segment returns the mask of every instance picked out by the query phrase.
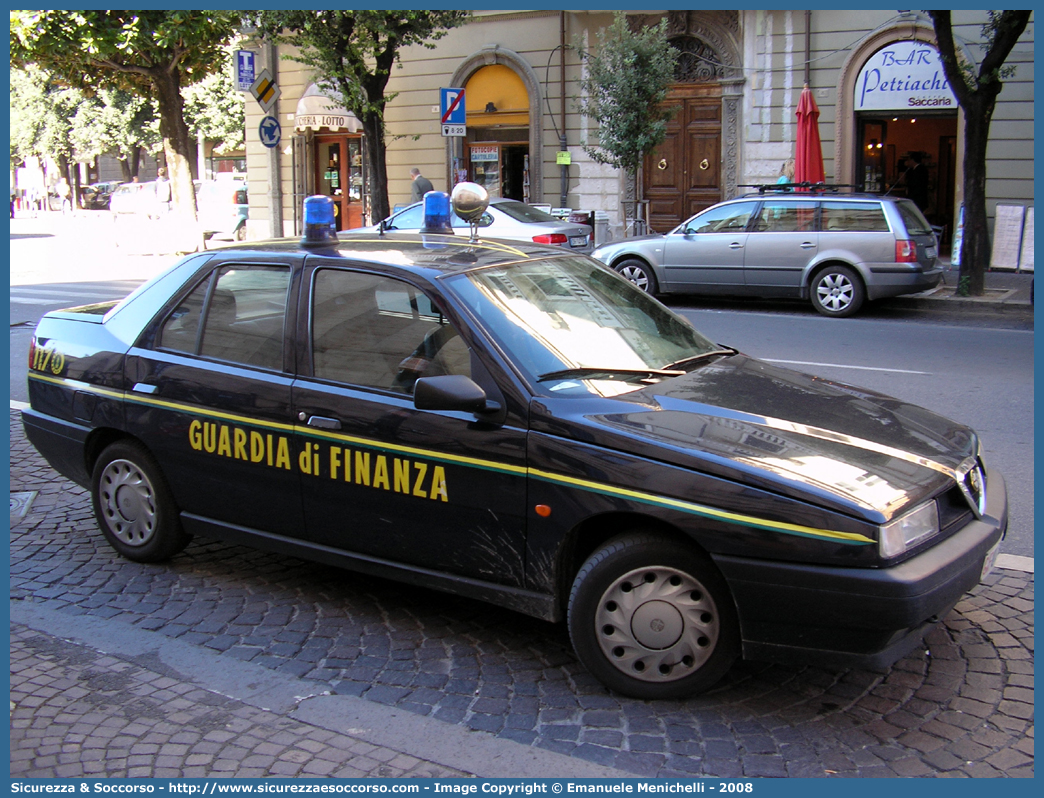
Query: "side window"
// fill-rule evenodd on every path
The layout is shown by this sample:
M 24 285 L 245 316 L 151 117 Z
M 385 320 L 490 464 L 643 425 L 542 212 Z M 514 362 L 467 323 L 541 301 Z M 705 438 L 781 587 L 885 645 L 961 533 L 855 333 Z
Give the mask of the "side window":
M 314 277 L 311 337 L 314 375 L 318 378 L 410 394 L 418 377 L 452 374 L 471 376 L 470 353 L 465 343 L 426 295 L 404 282 L 383 276 L 335 269 L 320 269 Z
M 700 233 L 712 233 L 716 232 L 733 233 L 745 230 L 750 217 L 756 206 L 755 202 L 740 202 L 709 209 L 688 222 L 685 229 L 685 234 Z
M 241 364 L 276 370 L 282 369 L 284 330 L 290 280 L 290 267 L 235 267 L 225 266 L 213 277 L 203 282 L 173 311 L 164 323 L 159 336 L 159 347 Z
M 880 203 L 872 202 L 855 203 L 851 202 L 824 202 L 822 207 L 821 230 L 829 232 L 888 232 L 889 228 Z
M 816 209 L 814 203 L 800 201 L 775 199 L 764 201 L 757 222 L 753 229 L 757 232 L 800 232 L 809 231 L 814 228 L 815 213 Z

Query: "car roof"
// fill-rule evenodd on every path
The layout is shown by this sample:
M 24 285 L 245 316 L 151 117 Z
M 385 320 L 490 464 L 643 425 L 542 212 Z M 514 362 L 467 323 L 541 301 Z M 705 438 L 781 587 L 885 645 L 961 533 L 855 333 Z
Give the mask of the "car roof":
M 576 255 L 558 247 L 481 237 L 474 245 L 466 233 L 454 235 L 447 234 L 377 233 L 340 233 L 336 242 L 328 246 L 303 246 L 300 238 L 276 239 L 224 247 L 220 250 L 223 257 L 239 254 L 248 260 L 251 253 L 289 253 L 349 261 L 350 265 L 371 264 L 376 266 L 397 268 L 416 273 L 428 272 L 430 278 L 476 269 L 524 261 L 571 257 Z
M 852 200 L 873 201 L 896 201 L 904 198 L 863 192 L 855 193 L 841 193 L 832 191 L 826 192 L 799 192 L 791 190 L 768 190 L 763 192 L 752 192 L 733 198 L 727 201 L 772 198 L 779 198 L 815 201 L 848 201 Z

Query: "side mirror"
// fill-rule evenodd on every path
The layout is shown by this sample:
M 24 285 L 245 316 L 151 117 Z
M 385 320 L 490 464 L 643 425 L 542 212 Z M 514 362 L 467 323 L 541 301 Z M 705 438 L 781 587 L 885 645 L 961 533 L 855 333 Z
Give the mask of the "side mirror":
M 500 409 L 499 403 L 488 400 L 485 391 L 471 379 L 462 375 L 442 375 L 430 377 L 424 377 L 417 380 L 414 386 L 414 404 L 417 409 L 428 410 L 456 411 L 478 413 L 491 413 Z

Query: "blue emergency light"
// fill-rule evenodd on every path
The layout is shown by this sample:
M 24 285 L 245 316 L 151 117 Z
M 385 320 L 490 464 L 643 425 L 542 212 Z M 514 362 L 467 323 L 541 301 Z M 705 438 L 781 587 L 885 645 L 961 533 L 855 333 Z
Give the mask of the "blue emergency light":
M 304 235 L 301 241 L 302 246 L 307 247 L 328 246 L 337 242 L 334 207 L 333 200 L 329 197 L 321 195 L 316 195 L 305 198 L 303 211 L 304 219 Z
M 454 234 L 451 219 L 450 197 L 446 192 L 436 191 L 429 191 L 423 196 L 424 226 L 421 231 L 422 234 Z

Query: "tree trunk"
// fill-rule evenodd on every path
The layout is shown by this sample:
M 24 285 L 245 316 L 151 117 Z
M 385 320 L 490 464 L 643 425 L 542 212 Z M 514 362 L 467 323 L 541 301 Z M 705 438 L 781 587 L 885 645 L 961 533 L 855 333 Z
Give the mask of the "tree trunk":
M 381 116 L 376 113 L 368 113 L 363 116 L 364 145 L 367 164 L 370 205 L 370 218 L 369 223 L 374 224 L 390 215 L 385 144 Z
M 183 101 L 180 90 L 180 79 L 177 71 L 173 73 L 164 72 L 153 76 L 159 110 L 160 132 L 163 139 L 163 148 L 168 170 L 168 177 L 171 183 L 173 209 L 176 216 L 196 224 L 196 208 L 191 166 L 195 144 L 191 138 L 183 114 Z
M 996 98 L 987 98 L 980 95 L 973 99 L 965 114 L 964 190 L 964 227 L 961 254 L 961 261 L 957 294 L 963 296 L 983 296 L 985 289 L 985 271 L 990 262 L 991 252 L 987 221 L 986 200 L 986 151 L 991 120 Z

